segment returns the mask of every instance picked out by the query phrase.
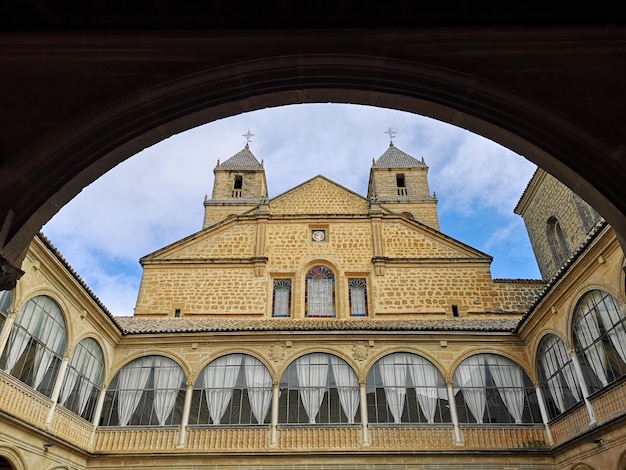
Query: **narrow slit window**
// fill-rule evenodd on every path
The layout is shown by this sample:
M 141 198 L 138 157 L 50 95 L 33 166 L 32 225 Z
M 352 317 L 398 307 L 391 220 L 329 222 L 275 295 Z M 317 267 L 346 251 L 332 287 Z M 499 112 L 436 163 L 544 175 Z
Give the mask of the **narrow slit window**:
M 452 313 L 453 317 L 459 317 L 458 305 L 452 305 Z

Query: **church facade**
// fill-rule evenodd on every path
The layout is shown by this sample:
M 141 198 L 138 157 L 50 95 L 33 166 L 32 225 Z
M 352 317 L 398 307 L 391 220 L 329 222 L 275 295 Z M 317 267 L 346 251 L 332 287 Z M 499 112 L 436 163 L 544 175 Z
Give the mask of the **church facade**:
M 269 200 L 264 166 L 247 147 L 215 167 L 213 193 L 205 198 L 202 230 L 142 258 L 143 276 L 133 317 L 118 317 L 107 310 L 43 234 L 34 239 L 23 266 L 26 273 L 13 291 L 0 292 L 0 469 L 341 468 L 621 469 L 626 467 L 626 347 L 624 255 L 610 226 L 581 199 L 540 169 L 535 173 L 514 212 L 523 217 L 542 273 L 542 280 L 492 279 L 490 256 L 440 232 L 436 196 L 428 186 L 428 165 L 391 145 L 372 162 L 367 196 L 359 195 L 319 175 Z

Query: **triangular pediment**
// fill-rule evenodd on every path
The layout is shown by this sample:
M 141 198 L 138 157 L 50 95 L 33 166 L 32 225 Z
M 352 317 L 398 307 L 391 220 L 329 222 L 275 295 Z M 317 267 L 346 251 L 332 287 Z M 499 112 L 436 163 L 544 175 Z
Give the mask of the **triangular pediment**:
M 454 260 L 477 260 L 491 262 L 491 256 L 427 226 L 419 222 L 396 215 L 390 215 L 382 218 L 381 236 L 385 242 L 385 257 L 398 259 L 433 260 L 449 261 Z
M 143 257 L 140 261 L 141 263 L 168 260 L 204 260 L 209 263 L 218 259 L 235 259 L 250 258 L 254 256 L 254 252 L 256 240 L 256 223 L 253 219 L 243 220 L 233 217 L 206 229 L 195 233 Z
M 304 183 L 270 200 L 270 214 L 277 215 L 343 214 L 367 214 L 369 209 L 369 203 L 367 199 L 340 185 L 322 176 L 317 176 Z

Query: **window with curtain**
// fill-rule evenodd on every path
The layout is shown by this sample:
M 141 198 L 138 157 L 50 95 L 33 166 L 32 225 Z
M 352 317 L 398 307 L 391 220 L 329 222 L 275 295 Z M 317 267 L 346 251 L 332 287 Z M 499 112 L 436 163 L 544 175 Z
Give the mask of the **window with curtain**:
M 351 316 L 355 316 L 359 317 L 368 315 L 367 298 L 367 288 L 366 279 L 361 278 L 361 279 L 348 279 L 349 294 L 350 312 Z
M 626 374 L 626 317 L 624 313 L 619 307 L 615 298 L 605 291 L 593 290 L 584 295 L 579 301 L 575 310 L 573 324 L 573 331 L 575 347 L 590 394 L 600 389 Z
M 540 341 L 537 353 L 537 369 L 539 373 L 539 380 L 549 417 L 553 418 L 572 407 L 582 399 L 582 395 L 576 377 L 571 358 L 568 353 L 564 342 L 557 336 L 553 334 L 548 334 Z
M 333 272 L 328 268 L 324 266 L 313 266 L 307 273 L 305 277 L 305 293 L 306 317 L 335 317 L 335 282 Z
M 3 328 L 7 317 L 8 317 L 9 312 L 13 299 L 13 291 L 6 290 L 4 291 L 0 291 L 0 331 L 1 333 Z
M 326 353 L 312 353 L 301 357 L 289 365 L 280 381 L 279 416 L 279 423 L 284 424 L 316 425 L 339 424 L 354 424 L 360 422 L 359 406 L 360 402 L 360 394 L 358 380 L 352 368 L 342 359 Z
M 86 338 L 77 345 L 67 368 L 64 380 L 59 397 L 59 403 L 78 415 L 89 421 L 93 419 L 94 410 L 101 391 L 104 369 L 104 359 L 102 350 L 97 342 L 92 338 Z
M 291 297 L 291 279 L 276 279 L 273 283 L 272 315 L 274 317 L 290 317 Z
M 24 306 L 13 324 L 6 347 L 0 362 L 4 370 L 47 396 L 51 396 L 56 379 L 66 346 L 66 331 L 64 318 L 59 307 L 53 299 L 47 296 L 42 295 L 30 299 Z
M 269 424 L 271 419 L 270 410 L 273 393 L 273 383 L 271 375 L 264 364 L 254 357 L 244 354 L 229 354 L 213 361 L 204 368 L 195 383 L 189 421 L 189 425 L 244 425 L 249 426 Z
M 531 381 L 518 364 L 502 356 L 491 354 L 478 354 L 467 358 L 460 364 L 454 374 L 453 385 L 459 422 L 466 423 L 489 424 L 493 423 L 506 424 L 542 423 L 540 412 L 535 391 Z
M 366 386 L 368 417 L 369 423 L 409 424 L 407 423 L 446 423 L 451 422 L 451 416 L 449 410 L 447 392 L 443 378 L 438 370 L 431 362 L 420 356 L 409 353 L 393 353 L 378 360 L 371 369 L 367 377 Z
M 112 380 L 106 393 L 101 420 L 101 426 L 108 426 L 176 425 L 181 423 L 186 388 L 185 383 L 185 374 L 179 365 L 171 359 L 160 356 L 146 356 L 137 359 L 124 366 Z

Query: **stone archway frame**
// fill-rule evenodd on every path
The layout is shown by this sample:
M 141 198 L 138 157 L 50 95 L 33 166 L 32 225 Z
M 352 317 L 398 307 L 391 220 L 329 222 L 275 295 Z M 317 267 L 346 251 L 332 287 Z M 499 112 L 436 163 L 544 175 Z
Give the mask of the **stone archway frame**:
M 16 279 L 21 275 L 19 268 L 31 239 L 49 219 L 85 187 L 114 166 L 145 148 L 182 131 L 222 118 L 262 108 L 289 104 L 329 102 L 362 104 L 391 108 L 428 116 L 461 127 L 497 142 L 528 159 L 552 174 L 597 209 L 614 228 L 623 248 L 626 240 L 626 202 L 622 197 L 622 181 L 626 180 L 626 168 L 614 156 L 610 144 L 541 104 L 475 77 L 413 62 L 377 57 L 329 54 L 313 54 L 274 57 L 239 63 L 200 72 L 138 92 L 49 134 L 17 159 L 23 161 L 10 185 L 0 192 L 18 197 L 13 203 L 14 208 L 6 212 L 0 231 L 0 262 L 7 276 Z

